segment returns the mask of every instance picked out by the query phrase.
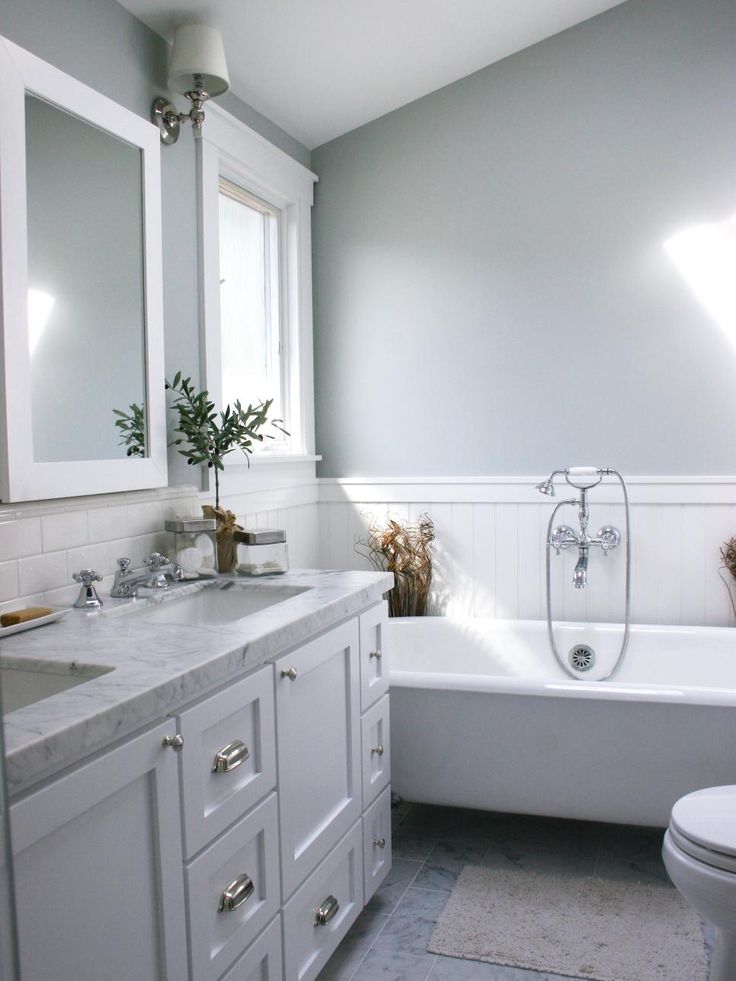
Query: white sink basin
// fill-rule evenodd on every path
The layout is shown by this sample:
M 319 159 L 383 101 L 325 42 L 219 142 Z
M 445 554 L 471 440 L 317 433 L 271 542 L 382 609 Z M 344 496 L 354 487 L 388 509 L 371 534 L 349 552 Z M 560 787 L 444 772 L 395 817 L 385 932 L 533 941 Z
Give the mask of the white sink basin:
M 120 610 L 121 613 L 129 613 L 148 622 L 179 624 L 221 625 L 231 623 L 305 592 L 309 588 L 266 583 L 259 584 L 217 580 L 211 582 L 185 586 L 173 586 L 158 596 L 135 601 Z
M 26 660 L 13 660 L 2 658 L 0 662 L 0 687 L 2 712 L 6 715 L 16 710 L 89 681 L 114 669 L 97 665 L 81 664 L 77 662 L 32 664 Z

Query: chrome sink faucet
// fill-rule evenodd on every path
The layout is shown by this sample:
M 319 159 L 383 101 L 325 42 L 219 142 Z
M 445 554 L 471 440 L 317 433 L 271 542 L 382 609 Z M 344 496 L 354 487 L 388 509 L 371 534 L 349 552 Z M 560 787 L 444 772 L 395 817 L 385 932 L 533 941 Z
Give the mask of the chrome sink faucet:
M 144 568 L 130 571 L 131 560 L 127 558 L 121 558 L 117 560 L 118 568 L 111 591 L 111 596 L 119 598 L 140 596 L 149 591 L 157 591 L 167 589 L 170 582 L 177 582 L 183 580 L 183 573 L 181 567 L 176 563 L 170 562 L 168 558 L 160 553 L 155 552 L 143 560 Z

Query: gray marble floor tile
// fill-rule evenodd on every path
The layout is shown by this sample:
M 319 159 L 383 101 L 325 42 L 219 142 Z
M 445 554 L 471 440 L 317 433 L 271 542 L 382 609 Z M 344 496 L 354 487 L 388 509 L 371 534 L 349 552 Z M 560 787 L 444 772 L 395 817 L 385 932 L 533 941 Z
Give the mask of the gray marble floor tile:
M 373 948 L 368 953 L 354 977 L 354 981 L 424 981 L 428 976 L 434 962 L 434 955 L 423 954 L 419 955 L 402 952 L 397 952 Z
M 435 923 L 448 899 L 448 893 L 411 887 L 407 891 L 374 943 L 373 947 L 419 954 L 424 954 Z
M 389 918 L 388 914 L 378 913 L 365 909 L 360 915 L 348 932 L 346 939 L 350 939 L 370 946 L 374 941 L 386 924 Z
M 421 862 L 399 859 L 393 859 L 392 867 L 384 881 L 367 905 L 367 909 L 374 912 L 391 913 L 421 868 Z
M 427 857 L 437 841 L 434 837 L 426 835 L 419 831 L 411 829 L 406 830 L 401 827 L 393 833 L 392 842 L 392 851 L 393 857 L 423 862 Z
M 316 981 L 350 981 L 369 951 L 369 945 L 352 939 L 348 936 L 343 940 L 318 976 Z
M 460 841 L 454 840 L 437 840 L 413 884 L 417 887 L 451 892 L 462 869 L 467 864 L 476 865 L 481 864 L 489 846 L 487 838 L 477 839 L 464 838 Z
M 435 963 L 429 975 L 429 981 L 571 981 L 570 977 L 565 977 L 523 969 L 456 958 L 437 956 Z
M 513 836 L 509 838 L 499 838 L 491 843 L 479 863 L 487 867 L 505 870 L 521 870 L 585 876 L 594 875 L 598 846 L 592 841 L 573 842 L 552 838 L 546 840 Z
M 412 829 L 423 833 L 429 836 L 435 836 L 463 830 L 467 822 L 467 817 L 465 809 L 430 805 L 414 805 L 401 825 L 403 829 Z

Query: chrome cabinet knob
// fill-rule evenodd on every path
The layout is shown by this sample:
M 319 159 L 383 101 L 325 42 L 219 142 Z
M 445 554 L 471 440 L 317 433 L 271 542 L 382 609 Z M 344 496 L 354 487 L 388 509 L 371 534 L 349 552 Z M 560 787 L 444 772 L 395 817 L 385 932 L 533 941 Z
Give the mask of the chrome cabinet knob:
M 380 660 L 382 657 L 382 651 L 380 650 L 373 650 L 375 651 L 370 651 L 369 655 L 369 659 L 375 658 L 376 660 Z
M 184 743 L 184 739 L 180 734 L 176 734 L 175 736 L 165 736 L 162 743 L 163 747 L 170 748 L 178 753 L 183 749 Z
M 382 756 L 384 753 L 384 747 L 380 744 L 371 748 L 371 755 L 376 754 L 374 755 Z
M 315 912 L 314 926 L 326 925 L 336 914 L 339 909 L 339 902 L 333 895 L 329 895 L 320 905 Z
M 373 845 L 382 849 L 385 848 L 386 843 L 386 839 L 383 837 L 373 839 Z
M 250 877 L 246 874 L 242 874 L 226 886 L 220 898 L 218 908 L 218 912 L 230 912 L 235 910 L 245 902 L 254 892 L 254 885 Z
M 250 754 L 247 746 L 240 740 L 235 740 L 225 746 L 216 753 L 212 769 L 212 773 L 226 773 L 236 769 L 249 759 Z
M 297 670 L 292 666 L 287 669 L 282 669 L 280 673 L 281 678 L 287 678 L 292 681 L 296 680 L 298 676 Z

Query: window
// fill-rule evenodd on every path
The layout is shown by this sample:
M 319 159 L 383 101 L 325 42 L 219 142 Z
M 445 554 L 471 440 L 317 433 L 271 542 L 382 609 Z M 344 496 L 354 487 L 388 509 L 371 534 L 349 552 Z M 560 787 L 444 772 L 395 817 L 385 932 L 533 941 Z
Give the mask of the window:
M 246 404 L 273 399 L 272 415 L 284 418 L 281 362 L 282 346 L 280 284 L 280 212 L 229 180 L 221 179 L 219 185 L 219 234 L 222 403 L 233 404 L 238 398 Z
M 266 441 L 257 447 L 252 462 L 293 463 L 296 468 L 315 459 L 312 349 L 311 212 L 315 175 L 215 104 L 209 106 L 206 125 L 197 140 L 198 166 L 198 215 L 200 234 L 201 323 L 204 346 L 203 384 L 218 408 L 238 400 L 255 403 L 273 397 L 272 417 L 282 418 L 291 436 Z M 254 474 L 239 471 L 247 465 L 240 453 L 226 456 L 231 486 L 252 486 Z

